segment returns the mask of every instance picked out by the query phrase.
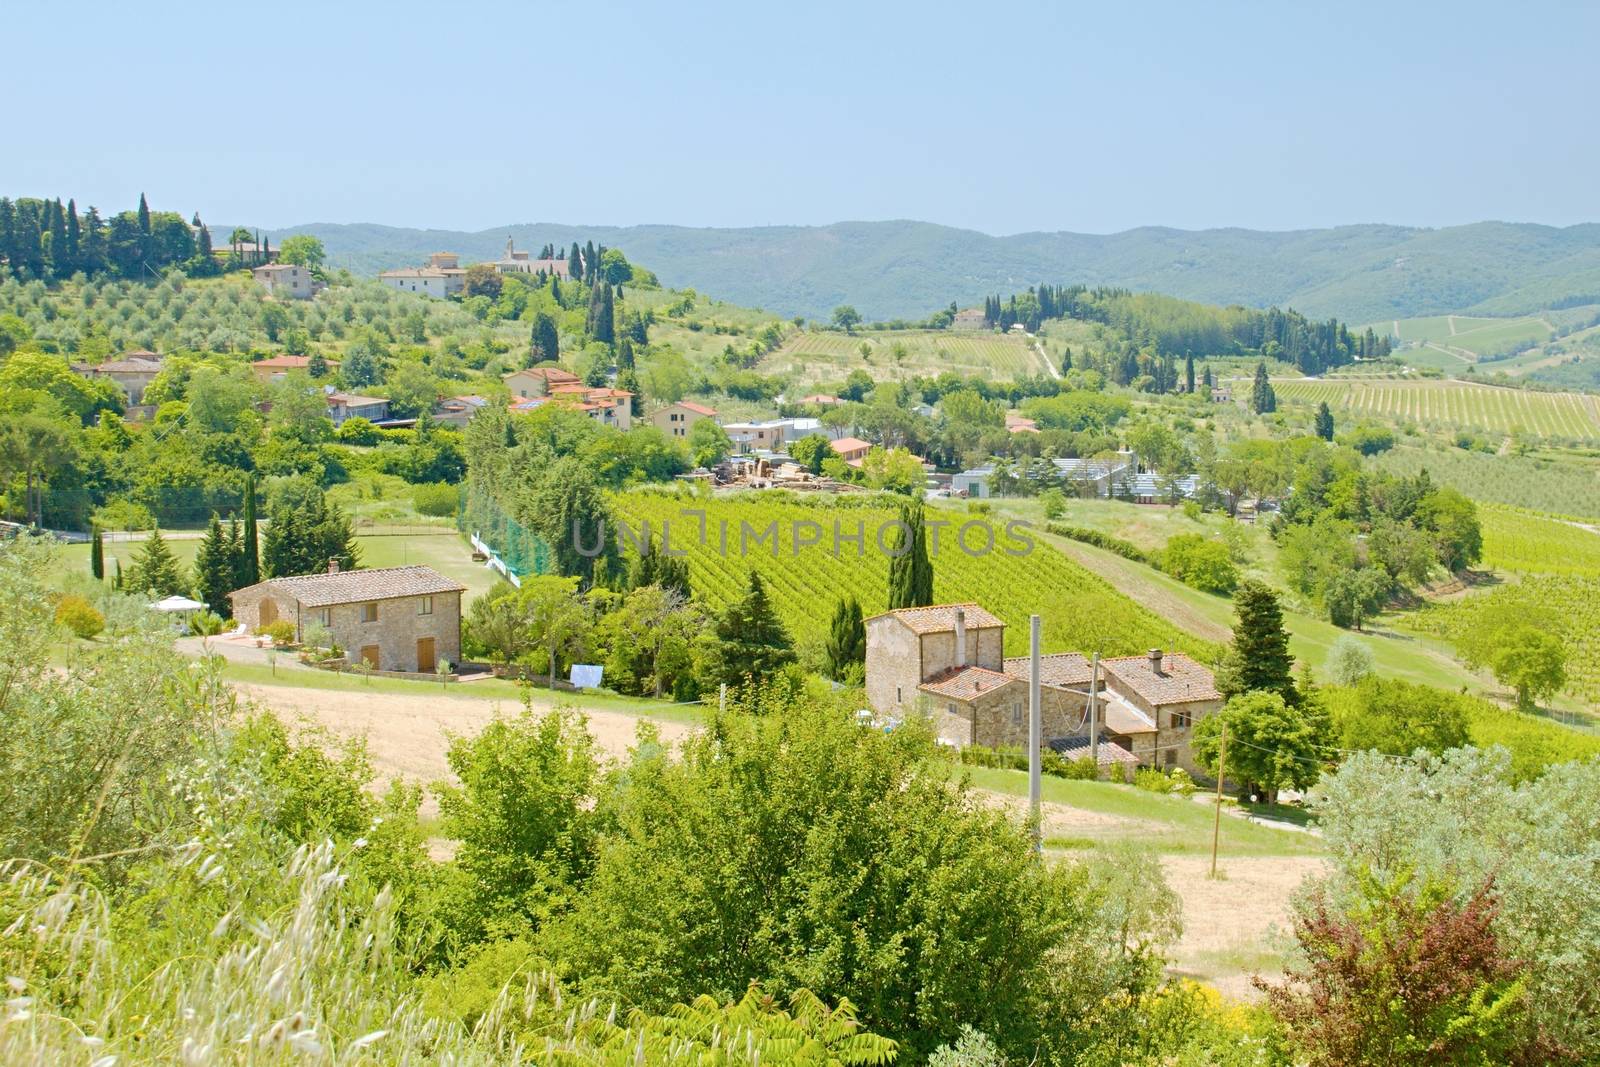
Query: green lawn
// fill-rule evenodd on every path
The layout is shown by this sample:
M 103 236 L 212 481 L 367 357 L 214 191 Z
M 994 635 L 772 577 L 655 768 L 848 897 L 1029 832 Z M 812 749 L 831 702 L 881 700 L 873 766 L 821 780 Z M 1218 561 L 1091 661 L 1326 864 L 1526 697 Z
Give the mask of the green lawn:
M 1145 823 L 1132 833 L 1124 822 L 1085 826 L 1074 831 L 1074 838 L 1058 842 L 1065 847 L 1089 847 L 1130 841 L 1167 854 L 1210 854 L 1215 809 L 1190 799 L 1154 793 L 1128 785 L 1062 779 L 1045 775 L 1041 784 L 1042 799 L 1092 813 Z M 1323 851 L 1320 837 L 1303 832 L 1264 826 L 1224 813 L 1220 829 L 1219 852 L 1223 857 L 1320 855 Z M 1027 797 L 1029 779 L 1025 771 L 965 766 L 961 767 L 976 787 L 1011 796 Z

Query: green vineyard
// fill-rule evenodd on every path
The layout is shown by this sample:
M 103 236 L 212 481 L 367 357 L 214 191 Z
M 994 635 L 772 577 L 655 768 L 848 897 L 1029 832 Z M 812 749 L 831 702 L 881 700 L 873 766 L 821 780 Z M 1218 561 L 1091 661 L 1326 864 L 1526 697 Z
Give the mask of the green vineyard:
M 795 500 L 776 493 L 710 499 L 637 490 L 615 499 L 617 519 L 637 533 L 647 521 L 655 538 L 666 527 L 673 550 L 687 549 L 693 589 L 719 608 L 743 593 L 752 568 L 762 575 L 780 614 L 798 642 L 823 640 L 834 603 L 840 596 L 855 595 L 869 615 L 886 609 L 889 557 L 876 545 L 876 533 L 895 518 L 895 511 L 878 505 L 854 506 L 847 500 Z M 1192 637 L 1126 597 L 1104 581 L 1037 539 L 1027 554 L 1011 555 L 1023 547 L 1021 540 L 1007 540 L 1005 528 L 964 512 L 931 510 L 928 521 L 948 520 L 939 533 L 939 550 L 933 554 L 936 601 L 978 601 L 1007 623 L 1006 653 L 1025 654 L 1029 614 L 1041 614 L 1045 651 L 1098 651 L 1107 655 L 1133 654 L 1154 647 L 1180 649 L 1210 663 L 1221 653 L 1217 645 Z M 969 549 L 979 554 L 994 538 L 992 551 L 971 556 L 956 543 L 963 534 Z M 859 548 L 851 539 L 859 533 L 864 541 Z M 765 536 L 775 524 L 777 538 Z
M 1325 401 L 1336 410 L 1366 416 L 1507 433 L 1520 432 L 1542 437 L 1575 440 L 1600 440 L 1600 408 L 1595 397 L 1574 393 L 1542 393 L 1450 380 L 1350 380 L 1288 381 L 1273 383 L 1279 397 L 1314 404 Z
M 1600 533 L 1576 523 L 1531 511 L 1492 505 L 1479 505 L 1479 515 L 1483 532 L 1484 548 L 1483 563 L 1495 569 L 1525 573 L 1600 577 Z
M 864 369 L 878 377 L 933 376 L 945 371 L 1002 379 L 1038 373 L 1045 368 L 1040 356 L 1032 349 L 1032 341 L 1024 335 L 941 331 L 892 331 L 851 334 L 809 331 L 797 334 L 765 359 L 762 369 L 768 373 L 794 372 L 809 382 L 841 379 L 854 369 Z M 863 356 L 861 346 L 868 346 L 868 354 Z

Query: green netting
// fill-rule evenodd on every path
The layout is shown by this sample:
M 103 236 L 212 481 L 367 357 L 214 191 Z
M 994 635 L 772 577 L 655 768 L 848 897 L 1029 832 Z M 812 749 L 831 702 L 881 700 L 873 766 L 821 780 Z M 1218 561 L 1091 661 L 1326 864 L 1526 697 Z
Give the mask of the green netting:
M 534 532 L 529 530 L 501 508 L 489 493 L 469 488 L 458 520 L 463 533 L 475 534 L 498 555 L 510 571 L 519 577 L 555 573 L 550 547 Z

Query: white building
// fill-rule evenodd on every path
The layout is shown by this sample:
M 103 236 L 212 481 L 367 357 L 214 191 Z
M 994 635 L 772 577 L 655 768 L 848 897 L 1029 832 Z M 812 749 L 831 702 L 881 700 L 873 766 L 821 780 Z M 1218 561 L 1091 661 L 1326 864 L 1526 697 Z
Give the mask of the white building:
M 453 253 L 434 253 L 429 258 L 429 263 L 426 267 L 397 269 L 383 272 L 378 276 L 383 283 L 401 291 L 421 293 L 428 296 L 441 298 L 461 292 L 464 287 L 466 270 L 459 266 L 459 257 Z
M 252 270 L 253 279 L 264 289 L 269 296 L 297 299 L 310 299 L 323 285 L 314 278 L 309 268 L 295 264 L 275 263 L 257 267 Z

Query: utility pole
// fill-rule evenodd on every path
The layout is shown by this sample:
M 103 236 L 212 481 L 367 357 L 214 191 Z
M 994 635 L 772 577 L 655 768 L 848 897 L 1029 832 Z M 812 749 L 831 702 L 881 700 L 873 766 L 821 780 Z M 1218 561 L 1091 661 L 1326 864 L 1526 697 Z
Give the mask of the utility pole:
M 1218 843 L 1220 832 L 1220 813 L 1222 800 L 1227 738 L 1227 729 L 1225 721 L 1220 732 L 1219 752 L 1214 819 L 1214 827 L 1210 878 L 1216 879 L 1217 865 Z
M 1089 700 L 1090 735 L 1090 757 L 1098 777 L 1099 723 L 1098 691 L 1100 670 L 1099 663 L 1099 651 L 1093 653 Z
M 727 685 L 725 682 L 720 684 L 719 689 L 719 717 L 725 716 L 726 706 Z
M 1041 620 L 1039 614 L 1030 615 L 1029 719 L 1029 736 L 1028 743 L 1030 820 L 1034 852 L 1042 854 L 1041 781 L 1041 747 L 1042 725 L 1041 692 Z

